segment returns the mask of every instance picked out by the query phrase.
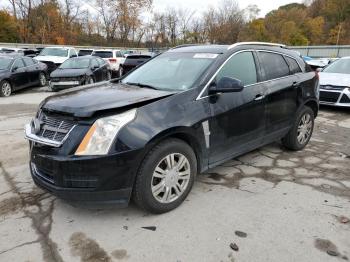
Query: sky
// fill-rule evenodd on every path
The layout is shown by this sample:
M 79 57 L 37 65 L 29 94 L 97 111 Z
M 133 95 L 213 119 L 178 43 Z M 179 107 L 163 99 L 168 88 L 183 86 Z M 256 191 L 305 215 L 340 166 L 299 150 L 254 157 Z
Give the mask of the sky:
M 167 7 L 180 7 L 188 9 L 195 10 L 199 12 L 205 11 L 209 5 L 216 7 L 220 2 L 220 0 L 153 0 L 153 5 L 156 10 L 162 11 L 167 9 Z M 263 17 L 269 12 L 276 9 L 280 6 L 297 2 L 301 4 L 302 0 L 244 0 L 236 0 L 239 5 L 241 9 L 243 9 L 250 5 L 254 4 L 258 6 L 261 11 L 258 17 Z
M 177 8 L 178 7 L 185 9 L 195 10 L 198 13 L 202 13 L 200 12 L 206 11 L 209 6 L 218 6 L 221 0 L 153 0 L 153 6 L 155 11 L 165 11 L 169 7 Z M 263 17 L 269 12 L 276 9 L 280 6 L 296 2 L 300 3 L 304 1 L 302 0 L 243 0 L 236 0 L 242 10 L 249 5 L 257 5 L 261 11 L 258 17 Z M 0 0 L 0 9 L 5 7 L 9 7 L 8 1 Z M 94 13 L 95 11 L 91 6 L 87 4 L 83 4 L 83 9 L 87 9 Z M 90 0 L 89 3 L 94 1 Z

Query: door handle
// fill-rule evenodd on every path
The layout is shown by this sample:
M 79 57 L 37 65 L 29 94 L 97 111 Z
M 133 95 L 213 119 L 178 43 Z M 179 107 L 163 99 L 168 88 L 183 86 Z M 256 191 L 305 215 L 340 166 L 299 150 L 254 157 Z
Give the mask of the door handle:
M 265 98 L 265 95 L 261 94 L 260 94 L 256 95 L 256 96 L 254 100 L 255 101 L 259 101 Z

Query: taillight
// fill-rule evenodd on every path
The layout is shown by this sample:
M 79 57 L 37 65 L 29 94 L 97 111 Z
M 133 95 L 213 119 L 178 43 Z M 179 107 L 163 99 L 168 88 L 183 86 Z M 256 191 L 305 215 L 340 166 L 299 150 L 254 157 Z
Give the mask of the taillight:
M 116 63 L 117 61 L 117 59 L 116 59 L 112 58 L 114 59 L 109 59 L 109 62 L 112 63 Z

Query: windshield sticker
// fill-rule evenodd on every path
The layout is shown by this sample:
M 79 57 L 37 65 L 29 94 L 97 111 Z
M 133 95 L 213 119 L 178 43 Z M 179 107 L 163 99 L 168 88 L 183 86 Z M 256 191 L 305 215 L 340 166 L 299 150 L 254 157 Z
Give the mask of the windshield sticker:
M 193 57 L 193 58 L 202 59 L 213 59 L 217 58 L 218 54 L 206 53 L 197 53 L 199 54 L 195 54 Z

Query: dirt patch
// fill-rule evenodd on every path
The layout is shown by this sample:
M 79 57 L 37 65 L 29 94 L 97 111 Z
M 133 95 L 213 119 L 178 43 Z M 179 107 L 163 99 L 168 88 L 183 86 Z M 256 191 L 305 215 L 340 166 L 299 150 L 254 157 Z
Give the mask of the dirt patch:
M 111 253 L 113 257 L 119 260 L 121 260 L 128 257 L 127 254 L 127 250 L 123 249 L 117 249 L 119 250 L 115 250 Z
M 336 256 L 340 255 L 338 250 L 336 246 L 330 241 L 325 239 L 316 239 L 314 245 L 315 243 L 315 247 L 321 251 L 326 252 L 328 254 L 333 255 L 331 256 Z
M 22 208 L 22 201 L 20 197 L 16 196 L 2 200 L 0 203 L 0 216 L 5 216 L 12 213 L 16 213 L 18 211 Z
M 92 239 L 87 237 L 84 233 L 80 232 L 76 232 L 70 237 L 69 244 L 71 248 L 71 251 L 72 255 L 76 256 L 80 256 L 82 262 L 99 262 L 97 261 L 111 262 L 112 260 L 111 258 L 104 249 L 102 249 L 96 241 Z

